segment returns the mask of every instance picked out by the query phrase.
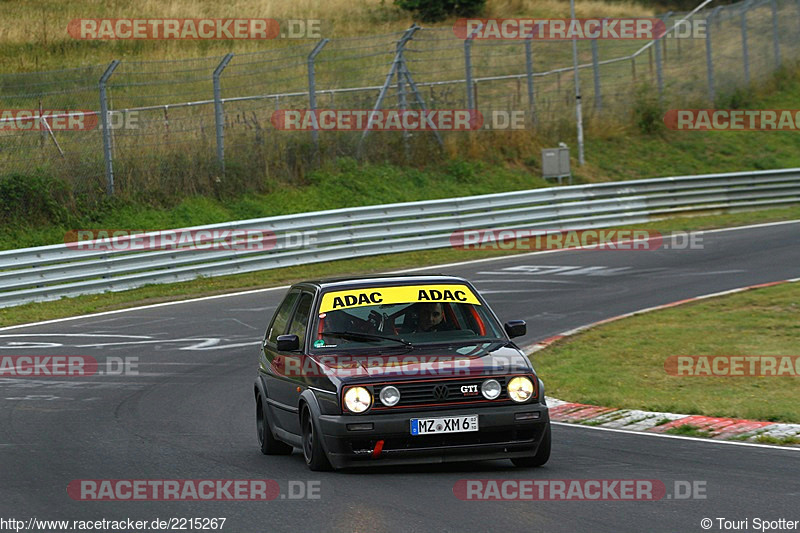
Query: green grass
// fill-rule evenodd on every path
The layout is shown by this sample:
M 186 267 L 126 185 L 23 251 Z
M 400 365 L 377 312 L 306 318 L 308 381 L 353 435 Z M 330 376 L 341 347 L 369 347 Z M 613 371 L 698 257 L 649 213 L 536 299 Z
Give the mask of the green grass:
M 689 424 L 682 425 L 667 429 L 665 432 L 666 434 L 688 436 L 706 438 L 710 438 L 712 434 L 697 427 L 693 425 Z
M 765 444 L 788 445 L 795 445 L 800 444 L 800 438 L 793 436 L 787 436 L 779 438 L 769 435 L 763 434 L 756 437 L 756 442 Z
M 199 279 L 183 283 L 152 285 L 127 291 L 75 297 L 49 302 L 35 303 L 0 309 L 0 326 L 4 326 L 112 310 L 133 306 L 250 289 L 284 285 L 304 279 L 342 275 L 356 275 L 464 261 L 492 257 L 512 255 L 520 252 L 505 250 L 461 250 L 449 249 L 410 252 L 290 267 L 239 275 Z M 658 231 L 664 234 L 676 231 L 689 231 L 785 220 L 800 219 L 800 205 L 788 208 L 723 214 L 708 214 L 704 216 L 674 218 L 641 225 L 635 228 Z
M 478 162 L 450 161 L 430 166 L 426 169 L 404 168 L 389 164 L 357 164 L 353 159 L 343 158 L 321 170 L 310 172 L 305 185 L 273 184 L 268 194 L 248 193 L 232 198 L 208 196 L 188 197 L 169 207 L 152 205 L 146 200 L 102 200 L 83 207 L 50 200 L 53 193 L 59 191 L 58 185 L 45 178 L 36 180 L 23 177 L 12 180 L 0 178 L 0 195 L 5 191 L 9 199 L 6 209 L 7 223 L 0 226 L 0 249 L 11 249 L 64 242 L 64 235 L 68 230 L 86 228 L 111 229 L 156 229 L 182 227 L 303 212 L 367 205 L 485 194 L 501 191 L 521 190 L 550 185 L 541 178 L 533 178 L 527 169 L 507 167 Z M 24 188 L 24 193 L 12 199 L 10 191 Z
M 399 164 L 386 161 L 370 163 L 343 157 L 294 178 L 259 176 L 241 172 L 217 185 L 211 181 L 192 194 L 181 179 L 158 181 L 147 187 L 137 187 L 108 200 L 102 192 L 102 183 L 83 186 L 46 173 L 0 176 L 0 250 L 63 242 L 64 232 L 80 228 L 121 229 L 161 229 L 326 209 L 521 190 L 553 185 L 541 178 L 539 150 L 561 139 L 569 140 L 575 132 L 569 127 L 539 139 L 531 132 L 483 132 L 448 145 L 445 158 L 416 158 L 413 163 Z M 652 133 L 643 133 L 634 125 L 635 117 L 620 117 L 619 122 L 601 123 L 591 119 L 587 125 L 586 166 L 573 166 L 576 184 L 704 173 L 800 167 L 800 136 L 795 132 L 669 132 L 662 124 Z M 747 92 L 744 98 L 752 108 L 789 109 L 800 99 L 800 69 L 783 71 L 758 89 Z
M 548 394 L 582 403 L 627 408 L 784 422 L 800 422 L 800 404 L 797 400 L 798 377 L 676 377 L 665 373 L 664 362 L 670 355 L 800 355 L 800 282 L 721 297 L 628 318 L 595 328 L 559 343 L 534 355 L 532 360 L 548 386 Z

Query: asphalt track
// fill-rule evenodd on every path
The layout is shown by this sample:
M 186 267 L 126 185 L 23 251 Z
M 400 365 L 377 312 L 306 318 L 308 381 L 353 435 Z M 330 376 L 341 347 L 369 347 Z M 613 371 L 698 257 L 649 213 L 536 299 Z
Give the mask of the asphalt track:
M 545 468 L 521 471 L 506 461 L 363 470 L 320 474 L 307 471 L 299 451 L 284 457 L 262 457 L 256 443 L 252 391 L 259 337 L 284 290 L 269 290 L 0 330 L 0 355 L 90 355 L 97 359 L 138 357 L 138 375 L 83 378 L 0 379 L 0 519 L 166 519 L 172 517 L 227 517 L 223 531 L 242 533 L 282 531 L 369 531 L 684 532 L 701 531 L 702 518 L 752 519 L 799 519 L 800 451 L 610 432 L 577 426 L 554 425 L 552 458 Z M 714 292 L 800 276 L 800 222 L 703 234 L 703 249 L 643 251 L 569 251 L 520 256 L 426 269 L 468 277 L 474 281 L 502 319 L 527 319 L 530 333 L 519 344 L 528 344 L 573 327 L 639 309 Z M 286 497 L 290 481 L 318 481 L 319 498 L 262 502 L 87 502 L 71 500 L 65 488 L 74 479 L 275 479 Z M 452 491 L 457 479 L 660 479 L 671 494 L 676 481 L 705 482 L 705 499 L 664 498 L 658 501 L 460 501 Z M 711 531 L 721 531 L 715 519 Z

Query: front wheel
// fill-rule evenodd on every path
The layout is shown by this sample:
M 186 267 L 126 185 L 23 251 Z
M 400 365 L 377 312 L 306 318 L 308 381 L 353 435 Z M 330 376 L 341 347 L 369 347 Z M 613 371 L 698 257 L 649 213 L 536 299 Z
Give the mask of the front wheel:
M 313 471 L 327 471 L 332 470 L 330 463 L 322 447 L 321 438 L 318 432 L 311 413 L 308 408 L 304 408 L 302 413 L 301 420 L 303 451 L 305 461 L 309 469 Z
M 257 421 L 257 431 L 260 448 L 262 453 L 266 455 L 287 455 L 292 453 L 293 447 L 276 439 L 273 435 L 268 423 L 266 410 L 262 399 L 259 395 L 257 398 L 257 411 L 256 415 Z
M 526 457 L 512 458 L 511 460 L 514 465 L 518 467 L 538 467 L 544 465 L 549 460 L 551 449 L 551 434 L 550 425 L 548 422 L 543 438 L 535 455 L 530 457 Z

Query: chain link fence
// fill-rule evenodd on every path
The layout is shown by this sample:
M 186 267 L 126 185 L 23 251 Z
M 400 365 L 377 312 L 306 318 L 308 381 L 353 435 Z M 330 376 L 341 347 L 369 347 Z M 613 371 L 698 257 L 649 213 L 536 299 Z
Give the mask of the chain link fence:
M 270 123 L 275 111 L 289 109 L 478 109 L 486 118 L 498 111 L 525 111 L 526 127 L 537 131 L 574 126 L 575 91 L 571 41 L 534 40 L 463 40 L 450 28 L 414 28 L 401 32 L 355 38 L 270 42 L 266 51 L 173 61 L 130 61 L 49 72 L 0 75 L 0 174 L 49 172 L 69 179 L 77 191 L 180 191 L 187 194 L 217 192 L 285 179 L 303 180 L 308 171 L 339 155 L 356 156 L 380 160 L 421 160 L 473 133 L 310 131 L 280 131 Z M 655 99 L 662 108 L 725 106 L 737 89 L 767 77 L 787 62 L 800 58 L 800 0 L 749 0 L 692 14 L 668 13 L 661 17 L 668 29 L 685 20 L 658 41 L 578 40 L 579 74 L 586 120 L 629 120 L 637 102 L 644 98 Z M 61 117 L 62 122 L 21 120 L 20 110 Z M 82 117 L 66 116 L 68 111 L 83 111 Z

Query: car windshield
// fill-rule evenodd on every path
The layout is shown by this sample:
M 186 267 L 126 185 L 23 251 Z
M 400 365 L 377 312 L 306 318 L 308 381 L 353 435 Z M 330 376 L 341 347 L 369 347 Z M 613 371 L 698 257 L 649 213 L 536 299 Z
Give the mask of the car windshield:
M 312 345 L 315 350 L 328 353 L 345 350 L 385 348 L 410 349 L 416 346 L 431 344 L 471 343 L 479 340 L 502 339 L 503 335 L 494 317 L 467 286 L 462 285 L 385 287 L 330 292 L 323 294 L 313 329 L 316 333 Z

